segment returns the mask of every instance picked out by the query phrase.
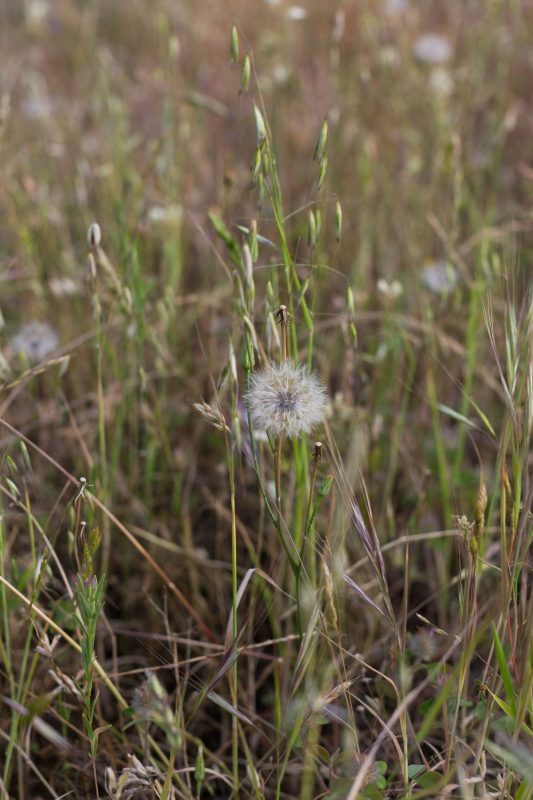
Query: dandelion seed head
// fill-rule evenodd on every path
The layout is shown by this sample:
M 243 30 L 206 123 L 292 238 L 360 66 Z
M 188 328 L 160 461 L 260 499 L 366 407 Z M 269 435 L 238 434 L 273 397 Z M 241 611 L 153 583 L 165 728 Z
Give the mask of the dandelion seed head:
M 452 53 L 452 49 L 450 41 L 444 36 L 440 34 L 427 32 L 419 36 L 414 45 L 414 54 L 417 59 L 422 62 L 432 64 L 443 64 L 450 60 Z
M 11 339 L 11 346 L 16 354 L 21 354 L 27 359 L 30 364 L 36 364 L 42 361 L 56 349 L 58 345 L 58 336 L 55 330 L 47 323 L 33 322 L 23 326 Z
M 422 662 L 430 662 L 435 658 L 437 651 L 437 643 L 434 635 L 434 631 L 426 628 L 420 627 L 415 634 L 409 634 L 408 641 L 410 650 L 417 659 Z
M 448 294 L 454 289 L 458 282 L 458 276 L 456 271 L 452 265 L 445 261 L 436 261 L 428 264 L 422 269 L 421 277 L 423 282 L 427 289 L 436 294 Z
M 326 391 L 318 377 L 303 365 L 297 366 L 290 360 L 280 364 L 270 363 L 252 375 L 247 401 L 254 427 L 266 431 L 273 436 L 294 438 L 309 432 L 324 419 L 326 403 Z

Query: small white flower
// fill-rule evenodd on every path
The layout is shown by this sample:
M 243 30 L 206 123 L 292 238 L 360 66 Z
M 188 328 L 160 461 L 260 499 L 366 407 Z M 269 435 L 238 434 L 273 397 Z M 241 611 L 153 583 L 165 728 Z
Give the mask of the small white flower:
M 46 20 L 50 10 L 48 2 L 45 0 L 32 0 L 27 4 L 26 9 L 27 21 L 29 25 L 39 25 Z
M 49 286 L 52 293 L 55 297 L 70 297 L 79 294 L 80 288 L 76 282 L 71 277 L 66 276 L 64 277 L 57 277 L 50 280 Z
M 422 281 L 429 290 L 437 294 L 448 294 L 456 286 L 458 279 L 457 273 L 453 266 L 445 261 L 436 261 L 426 265 L 422 271 Z
M 446 68 L 439 66 L 435 66 L 431 71 L 429 78 L 429 85 L 437 95 L 446 98 L 452 93 L 454 86 L 454 82 L 449 72 Z
M 270 362 L 263 369 L 252 374 L 249 391 L 246 397 L 254 427 L 266 431 L 274 437 L 297 437 L 309 432 L 324 419 L 326 402 L 326 391 L 318 377 L 303 365 L 297 366 L 290 360 L 279 364 Z
M 291 21 L 302 21 L 306 19 L 308 15 L 307 10 L 301 6 L 293 5 L 288 7 L 286 13 L 287 18 Z
M 286 65 L 282 64 L 277 64 L 273 70 L 273 79 L 275 84 L 279 86 L 286 86 L 291 78 L 291 71 Z
M 394 46 L 390 45 L 385 45 L 379 50 L 378 55 L 378 59 L 380 64 L 385 67 L 395 67 L 399 65 L 401 61 L 400 53 Z
M 182 207 L 176 204 L 170 204 L 166 206 L 156 205 L 150 208 L 147 215 L 149 223 L 153 225 L 178 224 L 182 218 Z
M 25 117 L 30 120 L 45 121 L 51 118 L 54 111 L 54 107 L 55 105 L 52 99 L 44 95 L 40 95 L 34 94 L 22 102 L 22 112 Z
M 55 330 L 51 326 L 46 323 L 32 322 L 22 327 L 11 339 L 11 345 L 15 353 L 24 355 L 30 364 L 35 364 L 42 361 L 58 347 L 58 336 Z
M 414 46 L 414 55 L 421 62 L 433 64 L 441 64 L 445 63 L 451 58 L 452 52 L 450 41 L 445 36 L 434 33 L 425 33 L 418 37 Z
M 384 296 L 388 300 L 396 300 L 403 292 L 403 286 L 397 279 L 389 283 L 386 279 L 380 278 L 377 282 L 377 286 L 378 292 Z

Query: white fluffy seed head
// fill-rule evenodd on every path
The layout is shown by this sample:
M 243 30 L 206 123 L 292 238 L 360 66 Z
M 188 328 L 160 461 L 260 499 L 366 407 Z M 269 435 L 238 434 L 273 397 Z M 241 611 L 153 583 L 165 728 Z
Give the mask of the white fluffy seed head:
M 16 354 L 25 356 L 30 364 L 36 364 L 44 360 L 58 347 L 59 339 L 55 330 L 48 323 L 34 322 L 30 322 L 22 327 L 11 339 L 11 346 Z
M 249 390 L 246 397 L 254 428 L 265 430 L 274 437 L 281 437 L 295 438 L 309 432 L 324 419 L 326 400 L 326 391 L 318 377 L 303 365 L 297 366 L 291 360 L 279 364 L 270 362 L 263 369 L 252 373 Z

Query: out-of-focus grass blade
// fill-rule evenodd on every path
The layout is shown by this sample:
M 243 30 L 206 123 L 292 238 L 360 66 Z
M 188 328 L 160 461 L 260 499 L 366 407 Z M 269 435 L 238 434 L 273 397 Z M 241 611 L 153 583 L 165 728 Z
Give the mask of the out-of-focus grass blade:
M 246 724 L 253 725 L 253 722 L 249 718 L 223 698 L 215 692 L 210 691 L 207 695 L 208 698 L 224 710 L 233 715 Z
M 513 742 L 509 742 L 506 748 L 490 740 L 486 740 L 485 746 L 487 750 L 518 773 L 523 776 L 529 786 L 533 788 L 533 765 L 530 753 L 525 747 Z
M 512 679 L 507 661 L 502 644 L 495 626 L 493 626 L 493 637 L 496 656 L 500 672 L 503 682 L 507 700 L 511 710 L 511 716 L 514 721 L 516 715 L 516 706 Z
M 489 687 L 485 687 L 496 703 L 504 712 L 510 719 L 514 719 L 513 711 L 510 705 L 497 696 L 494 692 L 491 691 Z M 529 735 L 533 738 L 533 731 L 524 721 L 520 727 Z
M 465 424 L 470 427 L 474 428 L 475 430 L 479 430 L 478 426 L 465 416 L 448 406 L 444 404 L 437 402 L 436 407 L 443 413 L 452 418 Z

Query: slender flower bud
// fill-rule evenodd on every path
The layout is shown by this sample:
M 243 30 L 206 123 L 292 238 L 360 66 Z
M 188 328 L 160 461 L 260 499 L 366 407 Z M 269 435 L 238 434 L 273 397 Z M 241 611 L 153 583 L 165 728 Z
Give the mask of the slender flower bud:
M 255 361 L 255 356 L 251 339 L 249 334 L 246 330 L 243 340 L 240 359 L 242 368 L 245 372 L 249 372 L 253 369 Z
M 250 174 L 250 184 L 252 189 L 255 188 L 260 173 L 262 161 L 262 151 L 261 146 L 258 146 L 255 151 L 254 160 L 251 167 Z
M 250 224 L 250 229 L 249 233 L 248 242 L 253 263 L 257 262 L 258 256 L 258 247 L 257 226 L 257 222 L 254 218 Z
M 239 56 L 239 40 L 237 27 L 234 25 L 231 30 L 230 51 L 230 58 L 232 63 L 235 64 L 238 62 Z
M 317 191 L 320 191 L 324 182 L 326 176 L 328 163 L 328 157 L 327 153 L 324 153 L 319 162 L 319 172 L 317 184 Z
M 329 493 L 333 484 L 333 475 L 328 474 L 317 488 L 317 492 L 319 496 L 324 497 L 328 496 Z
M 307 235 L 308 246 L 312 247 L 316 247 L 317 233 L 316 218 L 314 213 L 311 209 L 308 214 L 308 237 Z
M 339 243 L 341 238 L 342 232 L 342 208 L 338 199 L 335 206 L 335 225 L 336 239 Z
M 98 223 L 94 222 L 89 226 L 87 236 L 89 247 L 93 250 L 98 248 L 101 242 L 101 229 Z
M 485 484 L 481 482 L 474 507 L 475 515 L 475 534 L 478 539 L 481 535 L 485 526 L 485 513 L 488 501 L 487 490 Z
M 254 103 L 253 109 L 254 117 L 256 128 L 258 144 L 259 146 L 267 139 L 267 134 L 265 122 L 262 114 L 258 107 Z
M 329 119 L 325 118 L 322 124 L 320 132 L 315 149 L 313 159 L 316 161 L 321 161 L 325 154 L 326 150 L 328 131 L 328 120 Z
M 350 332 L 354 345 L 357 345 L 357 331 L 355 321 L 355 301 L 352 288 L 348 286 L 346 294 L 346 301 L 348 310 L 349 320 L 349 328 Z
M 249 88 L 250 79 L 251 71 L 251 63 L 249 53 L 244 56 L 241 74 L 241 92 L 247 92 Z

